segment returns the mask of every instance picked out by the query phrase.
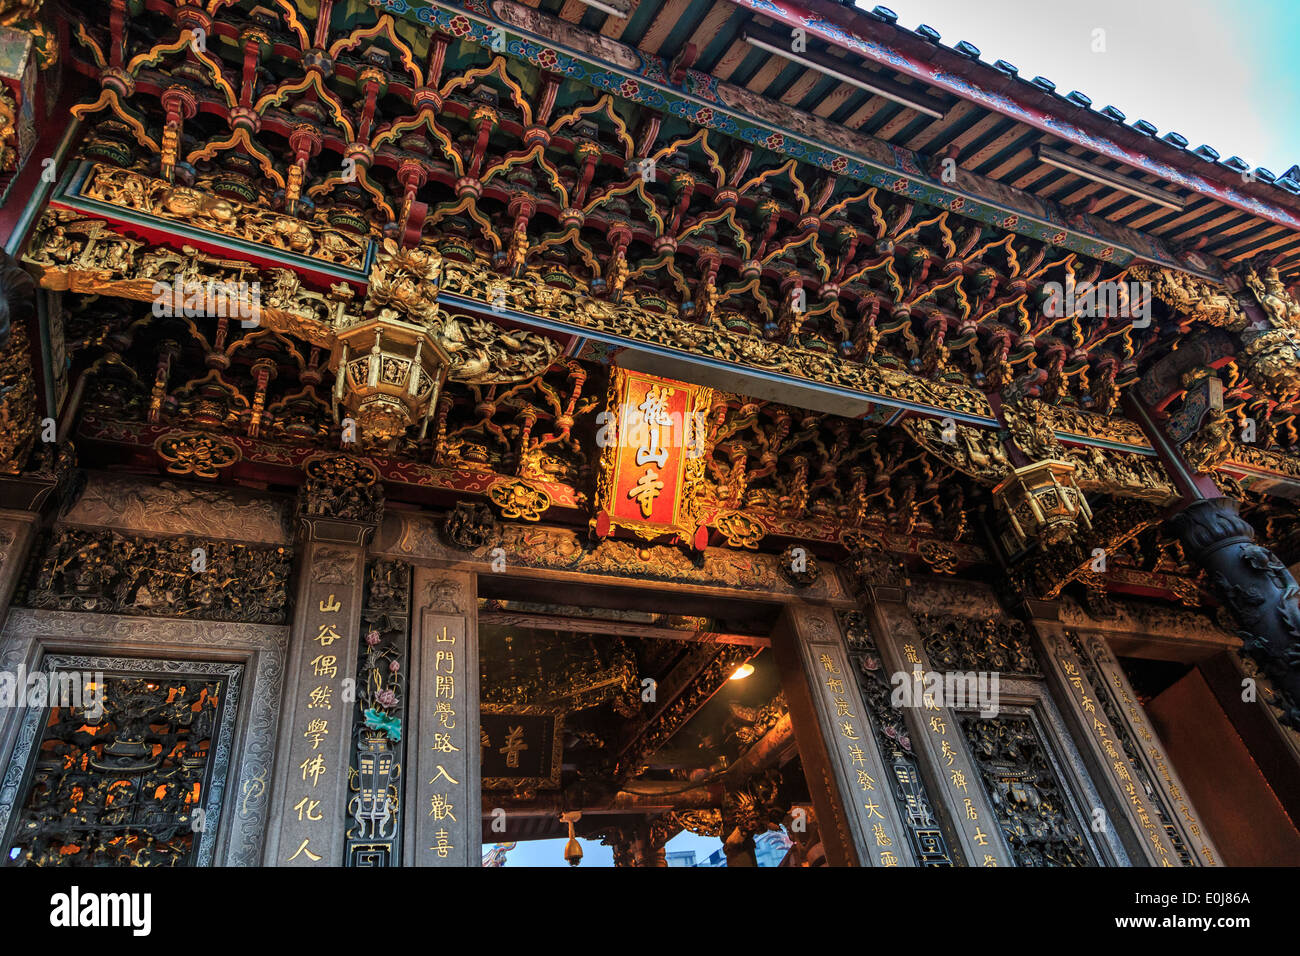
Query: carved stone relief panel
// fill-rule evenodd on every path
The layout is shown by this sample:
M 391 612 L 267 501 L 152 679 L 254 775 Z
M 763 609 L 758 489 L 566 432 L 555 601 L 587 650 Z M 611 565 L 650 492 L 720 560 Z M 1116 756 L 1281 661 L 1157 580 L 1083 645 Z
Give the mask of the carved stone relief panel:
M 986 581 L 952 580 L 925 575 L 915 576 L 906 592 L 907 605 L 915 613 L 933 613 L 940 612 L 951 615 L 980 618 L 1000 617 L 1004 614 L 993 589 Z
M 972 680 L 978 690 L 983 680 L 990 693 L 977 695 L 978 703 L 948 700 L 961 751 L 975 762 L 966 780 L 967 789 L 981 791 L 975 803 L 983 804 L 996 829 L 981 827 L 978 843 L 994 842 L 993 833 L 1007 846 L 1012 865 L 1107 865 L 1127 862 L 1130 854 L 1125 848 L 1132 840 L 1127 818 L 1108 791 L 1104 801 L 1090 770 L 1095 741 L 1062 719 L 1058 704 L 1074 715 L 1070 700 L 1055 700 L 1056 684 L 1047 678 L 1050 653 L 1039 631 L 1000 610 L 984 615 L 914 612 L 895 624 L 904 629 L 914 623 L 921 646 L 915 656 L 945 675 L 966 680 L 966 697 Z M 945 749 L 944 759 L 959 760 Z M 1099 834 L 1093 824 L 1104 823 Z
M 1196 645 L 1203 646 L 1206 657 L 1223 649 L 1238 646 L 1241 640 L 1232 632 L 1223 628 L 1211 615 L 1199 610 L 1171 606 L 1162 603 L 1112 599 L 1114 614 L 1103 619 L 1094 617 L 1070 597 L 1066 595 L 1060 602 L 1060 623 L 1067 627 L 1106 633 L 1111 643 L 1123 647 L 1139 644 L 1150 645 L 1166 644 L 1186 648 Z
M 984 618 L 974 618 L 945 614 L 917 614 L 916 621 L 932 665 L 941 671 L 996 672 L 1000 674 L 1039 677 L 1042 673 L 1029 632 L 1021 621 L 1001 615 Z
M 1086 825 L 1046 747 L 1043 733 L 1031 713 L 1005 713 L 989 719 L 975 714 L 960 715 L 959 720 L 999 826 L 1018 866 L 1045 866 L 1078 867 L 1098 865 L 1098 858 L 1085 835 Z
M 244 670 L 243 664 L 85 655 L 46 655 L 40 668 L 54 680 L 91 683 L 83 694 L 28 708 L 6 778 L 24 774 L 18 803 L 0 809 L 0 827 L 6 824 L 3 861 L 12 866 L 210 866 L 216 853 Z
M 401 794 L 406 754 L 403 726 L 407 698 L 408 648 L 411 566 L 397 562 L 380 560 L 369 563 L 361 618 L 363 631 L 357 669 L 357 692 L 352 724 L 354 738 L 349 779 L 345 865 L 362 867 L 396 866 L 401 864 L 402 801 Z
M 289 521 L 292 501 L 234 489 L 169 481 L 151 482 L 143 479 L 101 474 L 89 477 L 79 497 L 61 519 L 61 523 L 89 527 L 104 527 L 145 534 L 168 535 L 189 535 L 266 544 L 289 545 L 292 537 Z
M 106 675 L 119 674 L 157 684 L 186 674 L 193 677 L 186 694 L 205 682 L 224 682 L 211 720 L 203 718 L 208 747 L 205 784 L 208 800 L 202 798 L 198 808 L 204 811 L 194 863 L 247 866 L 259 864 L 266 823 L 266 788 L 272 766 L 288 635 L 286 627 L 236 623 L 205 622 L 15 608 L 9 615 L 0 644 L 0 670 L 14 673 L 58 665 L 85 671 L 101 666 Z M 9 708 L 0 721 L 0 759 L 8 758 L 0 792 L 0 834 L 19 809 L 29 760 L 23 755 L 35 752 L 50 720 L 47 707 Z M 187 716 L 175 710 L 175 697 L 160 715 L 187 725 L 184 736 L 193 733 L 193 722 L 205 712 L 203 702 Z M 161 862 L 178 848 L 174 836 L 163 838 L 163 845 L 129 862 Z M 106 758 L 96 757 L 107 766 L 132 766 L 131 747 L 135 746 L 129 739 Z M 70 741 L 84 750 L 105 749 L 92 740 L 76 736 Z M 45 654 L 46 646 L 57 646 L 57 653 Z M 153 699 L 147 694 L 139 699 L 141 706 Z M 66 826 L 83 825 L 78 817 Z M 151 734 L 164 725 L 155 721 Z
M 293 553 L 287 546 L 253 545 L 203 538 L 147 538 L 109 530 L 62 527 L 39 539 L 15 598 L 17 605 L 36 608 L 276 624 L 286 622 L 288 611 L 288 585 Z
M 453 563 L 489 570 L 496 547 L 512 573 L 563 571 L 606 578 L 623 578 L 641 587 L 646 581 L 827 600 L 846 600 L 848 596 L 836 574 L 823 574 L 807 587 L 792 583 L 783 576 L 781 556 L 713 547 L 696 556 L 677 546 L 646 546 L 635 542 L 607 539 L 594 543 L 587 536 L 567 528 L 505 522 L 490 537 L 470 534 L 461 527 L 462 519 L 447 520 L 424 514 L 394 513 L 385 518 L 370 553 L 421 563 L 425 561 Z M 448 539 L 464 544 L 447 544 Z

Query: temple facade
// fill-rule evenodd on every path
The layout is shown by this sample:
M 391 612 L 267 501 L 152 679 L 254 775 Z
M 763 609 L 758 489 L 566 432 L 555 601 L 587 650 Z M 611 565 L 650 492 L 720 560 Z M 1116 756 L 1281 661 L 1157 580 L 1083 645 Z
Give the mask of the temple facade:
M 0 0 L 0 826 L 4 866 L 499 866 L 511 843 L 563 838 L 570 864 L 599 841 L 621 866 L 667 866 L 667 843 L 683 831 L 718 839 L 728 866 L 1208 867 L 1300 862 L 1300 432 L 1300 167 L 1278 175 L 1123 114 L 926 27 L 903 29 L 892 11 L 808 0 Z

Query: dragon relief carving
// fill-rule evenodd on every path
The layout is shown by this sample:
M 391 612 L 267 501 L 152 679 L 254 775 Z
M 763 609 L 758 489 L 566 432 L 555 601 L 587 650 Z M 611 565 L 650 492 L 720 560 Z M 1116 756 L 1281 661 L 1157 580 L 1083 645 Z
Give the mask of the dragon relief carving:
M 1250 328 L 1240 335 L 1245 346 L 1239 360 L 1243 372 L 1268 398 L 1285 407 L 1300 399 L 1300 301 L 1282 282 L 1275 265 L 1250 266 L 1245 272 L 1244 281 L 1266 316 L 1267 328 Z
M 1130 267 L 1128 275 L 1131 280 L 1149 282 L 1154 297 L 1185 317 L 1185 322 L 1197 322 L 1238 332 L 1246 326 L 1246 317 L 1234 297 L 1228 290 L 1201 278 L 1166 268 L 1140 264 Z
M 1064 447 L 1056 436 L 1050 406 L 1046 403 L 1023 397 L 1004 401 L 1002 409 L 1009 433 L 1016 446 L 1032 461 L 1065 460 Z
M 1197 473 L 1206 474 L 1212 473 L 1225 461 L 1234 450 L 1234 425 L 1228 414 L 1222 410 L 1208 412 L 1195 434 L 1179 447 L 1185 460 Z
M 555 362 L 561 352 L 559 343 L 539 333 L 522 330 L 508 331 L 485 319 L 466 317 L 451 318 L 447 317 L 435 334 L 439 343 L 453 360 L 448 374 L 453 380 L 471 384 L 507 383 L 529 379 L 541 374 Z

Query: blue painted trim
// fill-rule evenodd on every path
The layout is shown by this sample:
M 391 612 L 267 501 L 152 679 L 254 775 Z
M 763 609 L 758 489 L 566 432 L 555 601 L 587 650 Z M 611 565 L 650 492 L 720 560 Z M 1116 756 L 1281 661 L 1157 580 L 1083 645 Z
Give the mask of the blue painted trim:
M 1061 441 L 1088 447 L 1098 447 L 1120 452 L 1157 457 L 1156 451 L 1148 446 L 1136 446 L 1119 442 L 1087 436 L 1083 436 L 1063 431 L 1054 431 L 1054 435 Z

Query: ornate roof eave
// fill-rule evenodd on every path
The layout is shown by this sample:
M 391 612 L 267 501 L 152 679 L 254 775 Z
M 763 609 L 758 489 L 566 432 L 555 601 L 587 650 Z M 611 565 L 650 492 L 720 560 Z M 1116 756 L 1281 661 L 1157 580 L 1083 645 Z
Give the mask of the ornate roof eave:
M 1056 204 L 964 170 L 962 180 L 979 185 L 971 190 L 959 190 L 926 173 L 924 156 L 766 98 L 698 71 L 684 70 L 681 87 L 672 83 L 670 63 L 602 36 L 595 53 L 586 31 L 509 0 L 497 0 L 490 9 L 474 2 L 466 9 L 433 0 L 384 0 L 386 11 L 489 48 L 503 29 L 506 37 L 505 53 L 539 69 L 557 72 L 622 98 L 805 162 L 835 174 L 898 193 L 1000 228 L 1119 266 L 1142 259 L 1211 279 L 1222 278 L 1222 271 L 1205 256 L 1178 256 L 1157 238 L 1092 217 L 1068 216 Z M 513 32 L 528 42 L 510 41 Z M 795 135 L 794 130 L 810 130 L 812 135 Z
M 446 261 L 437 299 L 438 304 L 484 317 L 510 320 L 523 326 L 599 340 L 615 346 L 666 355 L 716 371 L 744 372 L 759 380 L 796 385 L 810 394 L 820 392 L 860 404 L 864 414 L 872 404 L 989 427 L 997 424 L 987 399 L 979 390 L 950 382 L 932 381 L 903 372 L 855 362 L 697 323 L 630 305 L 619 304 L 543 284 L 534 272 L 519 278 L 501 275 L 485 264 Z M 144 302 L 154 302 L 156 275 L 142 260 L 99 256 L 93 261 L 56 262 L 41 251 L 24 257 L 44 288 L 109 295 Z M 261 325 L 327 348 L 334 343 L 334 329 L 351 321 L 355 307 L 341 307 L 331 323 L 318 318 L 321 295 L 299 289 L 295 297 L 277 298 L 263 291 Z M 194 258 L 200 276 L 227 280 L 220 270 L 231 265 L 209 255 Z M 81 216 L 79 211 L 54 208 L 46 216 Z M 150 252 L 160 257 L 177 258 L 179 254 L 160 246 Z M 263 290 L 272 290 L 275 278 L 267 275 Z M 91 221 L 108 231 L 109 224 L 98 218 Z M 159 233 L 170 226 L 158 220 Z
M 1241 188 L 1200 175 L 1195 166 L 1206 167 L 1206 161 L 1198 157 L 1193 164 L 1176 163 L 1189 155 L 1178 147 L 1115 124 L 1083 107 L 1016 81 L 989 64 L 955 50 L 949 50 L 895 25 L 885 37 L 864 38 L 853 27 L 883 25 L 864 9 L 846 8 L 824 0 L 729 0 L 736 5 L 795 28 L 803 28 L 819 40 L 992 111 L 1133 168 L 1293 230 L 1300 230 L 1300 212 L 1285 203 L 1269 202 Z M 1266 188 L 1266 179 L 1250 180 L 1257 192 Z M 1278 189 L 1278 198 L 1292 199 Z
M 998 421 L 985 395 L 979 390 L 952 382 L 935 381 L 877 365 L 869 365 L 708 326 L 630 304 L 615 303 L 544 284 L 534 272 L 518 278 L 500 275 L 485 264 L 445 261 L 436 301 L 447 309 L 605 343 L 641 353 L 670 357 L 707 375 L 721 371 L 759 385 L 796 387 L 802 399 L 820 394 L 859 405 L 866 414 L 874 405 L 894 410 L 891 422 L 909 414 L 920 416 L 908 429 L 936 426 L 943 417 L 970 427 L 980 443 L 997 442 Z M 24 259 L 43 287 L 153 302 L 155 281 L 138 258 L 54 262 L 39 252 Z M 1094 448 L 1108 462 L 1136 456 L 1159 468 L 1154 449 L 1133 422 L 1031 400 L 1025 400 L 1049 424 L 1054 441 L 1082 449 Z M 355 320 L 356 305 L 339 306 L 333 322 L 321 320 L 321 295 L 299 288 L 296 299 L 262 301 L 262 326 L 328 349 L 335 344 L 335 327 Z M 1287 456 L 1238 445 L 1220 467 L 1224 474 L 1274 494 L 1300 497 L 1300 470 Z M 232 263 L 199 253 L 194 260 L 199 276 L 225 280 L 223 269 Z M 1094 482 L 1082 477 L 1083 489 L 1127 496 L 1126 485 L 1103 473 Z M 952 460 L 954 467 L 982 481 L 993 482 L 1002 476 Z M 952 445 L 929 440 L 926 445 L 942 459 L 952 458 Z M 1161 495 L 1138 483 L 1131 490 L 1131 497 L 1159 499 Z M 80 211 L 54 208 L 46 217 L 80 216 Z M 175 259 L 178 254 L 160 246 L 157 254 Z M 161 235 L 170 225 L 159 220 L 153 228 Z M 266 275 L 265 288 L 274 288 L 274 276 Z M 91 220 L 108 233 L 109 222 Z
M 107 421 L 88 415 L 80 424 L 76 439 L 83 451 L 100 447 L 119 463 L 134 462 L 147 467 L 161 448 L 167 473 L 181 477 L 212 478 L 218 475 L 286 485 L 296 484 L 305 462 L 321 452 L 314 445 L 292 446 L 237 435 L 200 432 L 170 425 Z M 745 513 L 760 525 L 765 548 L 775 541 L 791 540 L 833 548 L 844 545 L 847 535 L 868 530 L 890 554 L 917 559 L 933 569 L 978 566 L 990 560 L 987 549 L 968 541 L 952 542 L 931 529 L 918 528 L 905 535 L 890 529 L 882 519 L 872 518 L 855 528 L 833 519 L 791 517 L 752 509 Z M 512 485 L 517 479 L 490 470 L 421 464 L 370 453 L 366 457 L 385 485 L 387 500 L 442 507 L 472 499 L 494 501 L 493 488 Z M 582 493 L 565 483 L 531 478 L 527 484 L 544 494 L 546 505 L 536 516 L 519 519 L 527 523 L 539 520 L 557 528 L 585 525 L 590 509 Z M 729 548 L 756 554 L 758 545 L 730 539 L 722 528 L 718 531 Z M 712 527 L 722 509 L 715 500 L 703 502 Z M 171 451 L 176 448 L 198 452 L 178 455 Z

